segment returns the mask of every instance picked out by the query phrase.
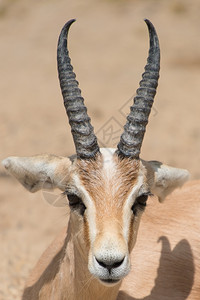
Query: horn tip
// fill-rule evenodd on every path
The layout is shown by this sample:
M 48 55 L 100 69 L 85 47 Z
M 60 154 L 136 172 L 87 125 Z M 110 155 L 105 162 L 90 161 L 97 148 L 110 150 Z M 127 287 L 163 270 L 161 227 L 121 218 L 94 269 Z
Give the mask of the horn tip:
M 72 26 L 70 25 L 76 21 L 76 19 L 74 18 L 72 19 L 71 19 L 68 21 L 67 22 L 65 25 L 66 26 Z
M 67 38 L 68 32 L 70 27 L 72 24 L 73 23 L 77 20 L 75 19 L 70 19 L 70 20 L 66 22 L 61 31 L 58 42 L 58 48 L 61 46 L 59 45 L 63 43 L 63 40 L 64 42 Z
M 67 30 L 68 31 L 70 27 L 76 20 L 77 19 L 71 19 L 64 24 L 66 25 L 64 25 L 62 30 L 65 31 Z
M 148 27 L 149 28 L 154 29 L 154 25 L 152 23 L 149 19 L 145 18 L 144 21 L 147 25 Z
M 151 23 L 149 19 L 145 18 L 144 17 L 144 22 L 147 23 Z
M 145 18 L 144 20 L 148 28 L 150 35 L 150 37 L 153 33 L 154 36 L 157 36 L 156 30 L 154 26 L 150 20 Z
M 73 18 L 68 21 L 71 23 L 72 23 L 76 21 L 76 18 Z

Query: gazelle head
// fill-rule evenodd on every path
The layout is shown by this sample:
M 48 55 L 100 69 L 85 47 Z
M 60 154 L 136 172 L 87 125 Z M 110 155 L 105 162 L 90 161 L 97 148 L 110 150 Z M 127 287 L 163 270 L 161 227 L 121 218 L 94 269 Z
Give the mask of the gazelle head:
M 70 158 L 47 155 L 28 157 L 9 157 L 3 161 L 5 168 L 12 174 L 31 192 L 35 192 L 42 188 L 52 189 L 57 187 L 64 192 L 67 196 L 71 212 L 70 218 L 73 225 L 75 233 L 80 232 L 78 236 L 81 241 L 81 249 L 86 252 L 89 272 L 105 284 L 113 284 L 120 281 L 130 271 L 130 260 L 129 255 L 136 241 L 137 233 L 141 215 L 145 208 L 149 194 L 156 194 L 160 202 L 172 191 L 183 184 L 188 179 L 188 172 L 184 170 L 173 168 L 156 161 L 145 161 L 140 159 L 140 151 L 146 127 L 156 91 L 159 76 L 160 62 L 160 55 L 159 42 L 155 29 L 149 20 L 145 20 L 148 27 L 150 39 L 150 48 L 146 66 L 129 115 L 118 145 L 117 149 L 100 149 L 89 118 L 70 60 L 67 48 L 67 38 L 69 29 L 74 20 L 65 23 L 60 35 L 58 45 L 58 71 L 64 103 L 69 120 L 76 149 L 76 155 Z

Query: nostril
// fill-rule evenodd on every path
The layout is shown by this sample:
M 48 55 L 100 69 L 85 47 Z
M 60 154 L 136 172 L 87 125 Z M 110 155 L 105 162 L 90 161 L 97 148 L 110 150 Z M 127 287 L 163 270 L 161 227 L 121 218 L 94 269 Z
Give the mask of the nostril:
M 107 268 L 106 262 L 105 264 L 103 261 L 102 261 L 96 258 L 96 260 L 100 266 L 105 267 L 103 268 Z
M 124 259 L 118 260 L 103 260 L 105 261 L 95 258 L 99 265 L 109 270 L 110 273 L 110 270 L 114 268 L 118 268 L 123 262 L 125 257 L 122 258 Z
M 124 259 L 124 257 L 122 260 L 118 261 L 117 260 L 114 264 L 113 262 L 112 268 L 117 268 L 118 267 L 123 263 Z

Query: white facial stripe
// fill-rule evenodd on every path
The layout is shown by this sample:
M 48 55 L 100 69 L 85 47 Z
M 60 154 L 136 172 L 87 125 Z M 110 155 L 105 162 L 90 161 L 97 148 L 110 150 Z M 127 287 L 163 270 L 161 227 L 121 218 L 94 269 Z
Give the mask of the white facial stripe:
M 93 201 L 89 194 L 82 183 L 81 182 L 78 175 L 74 175 L 73 178 L 74 180 L 74 184 L 77 188 L 84 202 L 84 203 L 88 209 L 89 213 L 87 215 L 87 211 L 86 209 L 87 219 L 89 224 L 89 228 L 90 240 L 93 243 L 95 240 L 97 232 L 96 225 L 96 209 Z M 115 168 L 115 164 L 113 160 L 113 153 L 114 153 L 116 149 L 110 148 L 101 148 L 101 152 L 103 157 L 104 165 L 103 163 L 105 173 L 108 177 L 111 176 Z
M 89 229 L 90 239 L 92 243 L 94 242 L 96 235 L 96 209 L 94 204 L 89 194 L 85 188 L 81 183 L 79 177 L 76 175 L 73 177 L 75 184 L 78 189 L 80 193 L 84 203 L 89 209 L 90 213 L 87 214 L 87 210 L 86 209 L 87 219 L 89 223 Z
M 143 184 L 143 176 L 141 175 L 139 175 L 137 179 L 137 182 L 133 188 L 126 201 L 123 210 L 123 229 L 124 237 L 128 243 L 129 235 L 129 229 L 132 213 L 131 208 L 133 204 L 133 199 L 138 193 L 138 192 Z
M 82 184 L 78 175 L 74 175 L 73 177 L 75 185 L 79 191 L 82 198 L 85 204 L 88 209 L 88 215 L 86 209 L 87 218 L 89 225 L 89 230 L 90 240 L 92 244 L 94 242 L 97 234 L 96 221 L 96 208 L 93 200 L 90 196 L 83 184 Z M 141 188 L 143 184 L 143 175 L 139 174 L 136 182 L 128 197 L 125 202 L 123 209 L 123 225 L 122 223 L 123 230 L 123 234 L 126 241 L 128 242 L 129 238 L 129 232 L 132 213 L 131 208 L 133 204 L 133 200 L 136 196 Z M 112 178 L 113 174 L 116 170 L 116 166 L 115 162 L 113 158 L 113 154 L 117 149 L 112 149 L 102 148 L 101 151 L 103 159 L 103 171 L 107 179 Z M 110 182 L 106 180 L 109 184 Z

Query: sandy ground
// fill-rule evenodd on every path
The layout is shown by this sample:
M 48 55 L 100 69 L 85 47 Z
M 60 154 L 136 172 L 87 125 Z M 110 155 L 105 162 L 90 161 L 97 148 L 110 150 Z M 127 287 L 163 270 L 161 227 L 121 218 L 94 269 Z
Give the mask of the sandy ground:
M 200 2 L 196 0 L 163 1 L 155 0 L 107 0 L 101 1 L 93 0 L 56 0 L 4 0 L 0 0 L 0 74 L 1 107 L 0 112 L 0 160 L 10 155 L 25 156 L 41 153 L 52 153 L 60 155 L 71 155 L 74 150 L 69 127 L 63 106 L 57 78 L 56 61 L 56 53 L 57 39 L 61 28 L 68 19 L 76 17 L 77 21 L 70 30 L 70 51 L 73 63 L 86 103 L 100 142 L 109 146 L 115 146 L 120 135 L 121 128 L 125 121 L 125 117 L 141 76 L 146 60 L 148 48 L 148 35 L 143 19 L 148 18 L 153 22 L 159 35 L 162 53 L 161 74 L 158 91 L 142 149 L 142 157 L 147 160 L 156 159 L 175 166 L 189 169 L 194 180 L 200 178 L 199 164 L 200 160 L 200 126 L 199 122 L 200 102 L 200 31 L 199 24 Z M 65 223 L 68 213 L 67 208 L 57 208 L 49 204 L 43 193 L 30 194 L 13 179 L 6 175 L 4 169 L 0 168 L 0 300 L 20 299 L 25 279 L 42 252 Z M 107 133 L 113 130 L 113 135 Z

